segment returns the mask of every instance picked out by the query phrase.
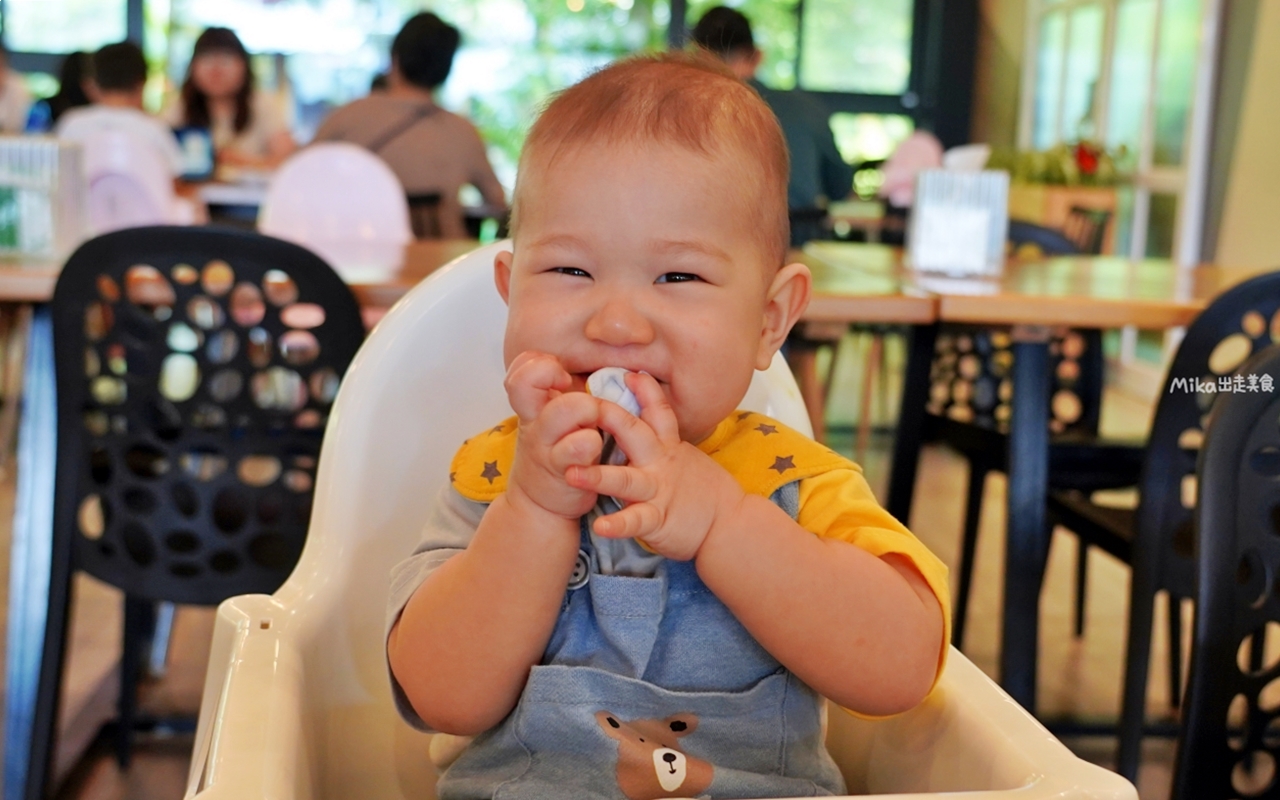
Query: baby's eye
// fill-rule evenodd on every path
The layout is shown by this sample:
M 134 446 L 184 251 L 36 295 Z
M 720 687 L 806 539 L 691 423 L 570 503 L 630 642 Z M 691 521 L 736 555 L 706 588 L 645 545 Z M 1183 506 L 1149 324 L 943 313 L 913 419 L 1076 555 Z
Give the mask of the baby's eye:
M 671 272 L 661 275 L 656 282 L 660 284 L 667 283 L 677 283 L 686 282 L 699 281 L 702 279 L 695 274 L 682 272 Z
M 587 271 L 574 267 L 554 267 L 549 271 L 556 273 L 578 277 L 583 277 L 590 278 L 591 276 Z

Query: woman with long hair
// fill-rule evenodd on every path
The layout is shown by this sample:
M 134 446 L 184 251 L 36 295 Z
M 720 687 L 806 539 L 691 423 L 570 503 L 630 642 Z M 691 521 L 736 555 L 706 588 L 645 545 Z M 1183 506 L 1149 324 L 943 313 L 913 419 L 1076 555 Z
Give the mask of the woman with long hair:
M 268 167 L 276 165 L 298 148 L 291 134 L 289 115 L 280 98 L 270 93 L 256 91 L 248 52 L 236 34 L 231 29 L 215 27 L 205 30 L 196 40 L 185 80 L 176 102 L 170 104 L 165 113 L 166 120 L 175 127 L 196 127 L 209 129 L 219 165 Z

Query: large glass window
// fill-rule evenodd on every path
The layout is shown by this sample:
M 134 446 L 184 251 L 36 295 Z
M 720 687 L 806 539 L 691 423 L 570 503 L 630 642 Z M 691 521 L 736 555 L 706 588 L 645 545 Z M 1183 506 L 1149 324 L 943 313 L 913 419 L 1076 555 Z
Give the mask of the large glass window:
M 126 36 L 126 0 L 60 0 L 53 2 L 46 0 L 5 0 L 4 37 L 7 48 L 13 51 L 63 53 L 79 50 L 95 50 L 106 44 L 123 40 Z
M 1198 51 L 1201 10 L 1201 0 L 1165 0 L 1161 22 L 1160 33 L 1155 104 L 1153 161 L 1156 165 L 1181 166 L 1195 79 L 1195 58 L 1187 55 Z
M 1108 107 L 1107 144 L 1112 147 L 1124 146 L 1134 153 L 1139 149 L 1142 133 L 1142 127 L 1150 94 L 1151 55 L 1154 44 L 1156 13 L 1156 0 L 1122 0 L 1117 9 L 1115 44 L 1112 60 L 1111 90 Z
M 463 42 L 441 96 L 441 103 L 468 116 L 480 129 L 500 178 L 510 187 L 527 126 L 550 94 L 576 81 L 592 69 L 629 53 L 663 46 L 671 13 L 668 0 L 435 0 L 430 9 L 463 31 Z M 169 73 L 175 82 L 181 79 L 195 38 L 207 25 L 233 26 L 251 51 L 286 54 L 287 85 L 300 112 L 300 138 L 307 139 L 329 108 L 368 93 L 371 78 L 387 67 L 390 44 L 405 19 L 423 8 L 417 0 L 281 0 L 267 5 L 258 0 L 173 0 Z M 271 83 L 272 62 L 258 75 Z
M 1064 55 L 1066 44 L 1066 15 L 1062 12 L 1053 12 L 1045 16 L 1040 27 L 1040 43 L 1035 96 L 1034 147 L 1041 149 L 1048 148 L 1058 141 Z
M 1122 195 L 1123 207 L 1116 223 L 1122 227 L 1116 238 L 1130 257 L 1171 256 L 1185 265 L 1198 262 L 1198 205 L 1183 196 L 1188 186 L 1199 192 L 1203 177 L 1187 175 L 1185 153 L 1191 145 L 1207 149 L 1207 142 L 1189 143 L 1197 80 L 1215 65 L 1202 62 L 1201 30 L 1206 7 L 1204 0 L 1030 0 L 1031 30 L 1037 31 L 1032 67 L 1024 87 L 1033 91 L 1031 113 L 1021 137 L 1023 145 L 1041 149 L 1082 140 L 1097 140 L 1116 150 L 1124 148 L 1119 164 L 1132 178 L 1131 198 Z
M 806 0 L 803 11 L 803 51 L 800 63 L 800 84 L 804 89 L 874 94 L 901 94 L 907 90 L 910 73 L 914 2 L 910 0 Z
M 1062 139 L 1071 140 L 1094 137 L 1096 130 L 1094 99 L 1100 73 L 1103 38 L 1104 11 L 1100 5 L 1087 5 L 1074 9 L 1070 16 L 1069 48 L 1066 56 L 1062 103 L 1061 133 Z
M 464 39 L 441 95 L 442 104 L 470 117 L 482 131 L 500 178 L 510 186 L 526 128 L 548 96 L 603 64 L 626 54 L 665 47 L 671 34 L 673 0 L 57 0 L 4 0 L 6 42 L 11 50 L 46 54 L 27 68 L 48 72 L 56 67 L 56 53 L 90 49 L 129 37 L 143 38 L 149 60 L 159 68 L 148 88 L 147 103 L 153 110 L 172 100 L 186 73 L 194 40 L 208 26 L 233 28 L 254 56 L 254 72 L 261 87 L 286 93 L 297 110 L 299 140 L 307 141 L 330 108 L 367 94 L 373 77 L 387 68 L 391 41 L 406 17 L 427 7 L 460 28 Z M 756 42 L 764 57 L 756 77 L 772 89 L 816 92 L 834 113 L 831 124 L 843 156 L 855 161 L 882 157 L 913 129 L 912 112 L 884 102 L 912 92 L 912 57 L 920 52 L 914 0 L 688 0 L 682 4 L 688 26 L 721 2 L 739 9 L 751 19 Z M 54 91 L 51 77 L 38 76 L 42 95 Z

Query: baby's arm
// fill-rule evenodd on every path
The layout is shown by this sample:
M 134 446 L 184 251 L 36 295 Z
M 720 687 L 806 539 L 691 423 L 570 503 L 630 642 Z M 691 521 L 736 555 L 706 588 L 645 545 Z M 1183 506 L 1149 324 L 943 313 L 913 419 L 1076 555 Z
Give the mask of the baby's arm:
M 848 709 L 871 715 L 893 714 L 915 706 L 932 686 L 943 645 L 944 615 L 932 591 L 906 558 L 891 555 L 879 558 L 853 544 L 814 536 L 766 498 L 746 494 L 724 469 L 678 436 L 675 419 L 659 387 L 645 375 L 627 377 L 644 407 L 639 421 L 612 405 L 602 403 L 601 426 L 618 437 L 631 460 L 631 467 L 575 467 L 567 473 L 571 483 L 628 501 L 626 509 L 595 521 L 596 534 L 615 537 L 637 536 L 668 558 L 694 559 L 700 576 L 752 634 L 775 657 L 816 690 Z
M 601 439 L 596 429 L 599 403 L 583 393 L 560 394 L 569 385 L 569 375 L 549 356 L 518 357 L 508 373 L 507 390 L 522 425 L 507 490 L 488 507 L 469 546 L 442 565 L 412 596 L 388 638 L 388 657 L 393 673 L 415 711 L 428 726 L 444 733 L 475 734 L 494 726 L 514 708 L 532 666 L 540 660 L 552 631 L 579 548 L 578 519 L 595 503 L 595 493 L 567 486 L 562 477 L 570 464 L 592 464 L 600 455 Z
M 936 597 L 907 557 L 894 554 L 878 557 L 848 542 L 817 537 L 794 522 L 784 511 L 762 497 L 747 494 L 735 513 L 709 532 L 697 556 L 698 575 L 766 649 L 814 689 L 845 708 L 869 715 L 891 715 L 914 707 L 932 687 L 943 646 L 943 614 Z

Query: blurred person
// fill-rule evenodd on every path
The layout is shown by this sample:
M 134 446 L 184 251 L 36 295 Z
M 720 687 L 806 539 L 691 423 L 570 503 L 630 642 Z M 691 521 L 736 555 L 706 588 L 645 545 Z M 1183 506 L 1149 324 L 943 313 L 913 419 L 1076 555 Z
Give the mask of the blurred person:
M 209 130 L 219 166 L 274 167 L 298 148 L 292 136 L 290 115 L 277 95 L 256 90 L 248 53 L 236 34 L 228 28 L 215 27 L 206 29 L 195 42 L 192 58 L 179 97 L 168 105 L 162 115 L 174 128 L 195 127 Z
M 92 102 L 86 93 L 84 84 L 89 78 L 91 54 L 80 51 L 76 51 L 65 56 L 59 68 L 59 89 L 55 94 L 46 99 L 49 109 L 52 121 L 56 125 L 64 114 L 71 109 L 88 105 Z
M 0 133 L 9 134 L 20 134 L 25 131 L 28 115 L 32 105 L 32 97 L 26 86 L 23 76 L 9 67 L 8 52 L 0 44 Z
M 778 91 L 767 88 L 754 77 L 764 55 L 755 46 L 749 19 L 739 11 L 721 6 L 710 9 L 699 21 L 692 32 L 693 42 L 721 58 L 733 73 L 753 87 L 769 105 L 780 122 L 790 155 L 790 177 L 788 187 L 788 201 L 793 220 L 793 244 L 799 244 L 820 234 L 818 217 L 810 213 L 826 207 L 828 201 L 845 199 L 852 191 L 853 168 L 844 161 L 836 146 L 825 109 L 820 103 L 798 91 Z
M 176 139 L 166 124 L 143 111 L 143 90 L 147 77 L 147 65 L 141 49 L 130 41 L 105 45 L 88 60 L 89 72 L 84 88 L 93 104 L 65 111 L 54 130 L 59 138 L 83 143 L 100 133 L 108 131 L 122 131 L 156 151 L 175 178 L 182 173 L 183 161 Z
M 457 191 L 466 183 L 478 188 L 486 204 L 501 208 L 506 206 L 504 190 L 494 174 L 478 131 L 467 119 L 437 106 L 435 93 L 448 76 L 461 37 L 457 29 L 432 13 L 420 13 L 409 19 L 393 41 L 386 89 L 336 109 L 319 128 L 314 141 L 348 141 L 364 147 L 381 157 L 397 175 L 409 196 L 439 195 L 434 227 L 415 219 L 415 230 L 422 236 L 424 228 L 435 228 L 426 234 L 455 239 L 467 235 Z

